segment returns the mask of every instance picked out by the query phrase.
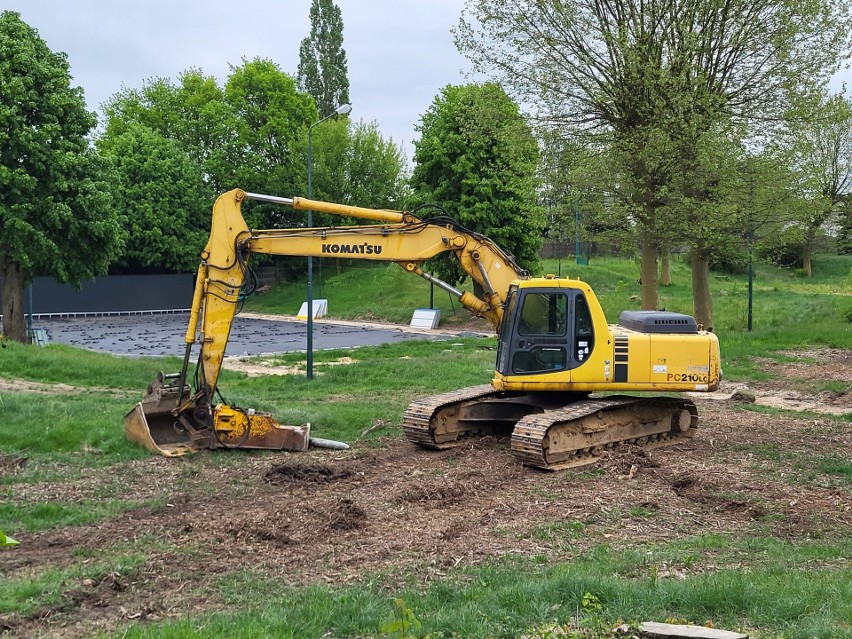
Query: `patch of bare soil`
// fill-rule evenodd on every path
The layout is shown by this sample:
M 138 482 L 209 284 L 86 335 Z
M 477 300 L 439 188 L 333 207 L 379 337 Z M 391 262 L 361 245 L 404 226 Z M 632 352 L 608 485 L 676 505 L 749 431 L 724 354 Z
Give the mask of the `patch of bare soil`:
M 267 361 L 255 358 L 248 360 L 238 357 L 228 357 L 223 360 L 222 368 L 235 371 L 244 372 L 250 377 L 266 375 L 275 375 L 280 376 L 301 373 L 304 369 L 305 363 L 286 366 L 287 365 L 274 365 Z M 354 363 L 354 359 L 347 357 L 341 357 L 334 361 L 328 362 L 317 363 L 318 371 L 321 375 L 323 367 L 329 366 L 346 365 Z
M 8 475 L 10 476 L 15 474 L 26 464 L 27 458 L 27 454 L 5 454 L 0 451 L 0 478 Z
M 80 394 L 93 392 L 106 393 L 119 397 L 124 397 L 130 394 L 131 391 L 102 387 L 80 387 L 61 383 L 53 384 L 17 379 L 12 379 L 0 378 L 0 392 L 33 393 L 49 395 L 64 394 Z
M 803 411 L 835 415 L 852 414 L 852 390 L 848 390 L 852 381 L 852 350 L 823 348 L 804 351 L 782 351 L 791 361 L 780 362 L 770 358 L 755 358 L 765 372 L 775 375 L 776 379 L 745 384 L 723 382 L 719 391 L 708 394 L 690 393 L 692 397 L 716 399 L 729 401 L 752 402 L 761 405 L 786 410 Z M 839 382 L 846 385 L 847 391 L 815 390 L 827 382 Z
M 631 446 L 615 451 L 590 471 L 547 473 L 521 466 L 511 454 L 508 439 L 488 437 L 445 451 L 424 451 L 396 436 L 349 450 L 228 457 L 228 452 L 203 453 L 188 461 L 152 457 L 102 469 L 90 469 L 75 481 L 14 485 L 15 501 L 69 503 L 99 497 L 120 477 L 122 499 L 161 505 L 140 507 L 93 526 L 61 527 L 37 533 L 16 535 L 22 546 L 0 554 L 0 576 L 15 579 L 129 553 L 144 554 L 144 563 L 134 570 L 73 581 L 62 594 L 61 603 L 24 615 L 0 613 L 0 635 L 80 638 L 114 630 L 123 625 L 202 614 L 224 608 L 217 583 L 228 574 L 246 571 L 286 584 L 352 584 L 371 571 L 397 576 L 413 570 L 425 584 L 454 567 L 475 564 L 512 553 L 564 561 L 602 542 L 620 548 L 713 532 L 745 537 L 756 532 L 794 540 L 847 534 L 852 524 L 852 489 L 837 476 L 807 473 L 814 461 L 829 455 L 848 457 L 852 448 L 852 423 L 797 415 L 768 415 L 747 410 L 736 402 L 698 401 L 702 427 L 694 438 L 651 451 Z M 668 566 L 659 574 L 683 575 L 714 570 L 712 556 L 684 566 Z
M 323 483 L 337 481 L 349 477 L 353 472 L 345 468 L 336 468 L 322 464 L 302 464 L 284 463 L 272 466 L 264 475 L 267 482 L 276 485 L 286 485 L 299 482 L 318 483 Z

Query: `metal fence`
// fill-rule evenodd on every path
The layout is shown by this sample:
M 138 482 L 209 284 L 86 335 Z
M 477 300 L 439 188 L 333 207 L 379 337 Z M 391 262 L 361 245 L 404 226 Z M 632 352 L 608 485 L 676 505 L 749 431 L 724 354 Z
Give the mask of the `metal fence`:
M 191 274 L 164 274 L 160 275 L 119 275 L 99 277 L 83 283 L 80 289 L 58 283 L 51 278 L 43 277 L 35 278 L 31 286 L 24 293 L 24 309 L 32 309 L 33 318 L 186 312 L 191 306 L 195 276 Z

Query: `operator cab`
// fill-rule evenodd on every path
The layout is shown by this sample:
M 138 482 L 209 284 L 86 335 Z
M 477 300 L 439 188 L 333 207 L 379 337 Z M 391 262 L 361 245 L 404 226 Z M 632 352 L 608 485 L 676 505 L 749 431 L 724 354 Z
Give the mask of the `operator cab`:
M 548 287 L 519 287 L 513 284 L 509 291 L 498 342 L 497 372 L 505 376 L 550 373 L 578 368 L 587 360 L 594 349 L 595 341 L 591 311 L 586 297 L 582 291 L 576 288 Z

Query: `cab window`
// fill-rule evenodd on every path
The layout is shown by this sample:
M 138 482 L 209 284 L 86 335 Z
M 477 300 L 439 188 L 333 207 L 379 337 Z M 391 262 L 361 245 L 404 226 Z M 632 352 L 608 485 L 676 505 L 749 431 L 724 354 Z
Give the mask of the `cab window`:
M 583 362 L 588 358 L 594 347 L 594 339 L 593 326 L 590 308 L 584 295 L 578 293 L 575 299 L 574 310 L 574 339 L 575 349 L 574 356 L 579 362 Z
M 512 357 L 512 373 L 517 374 L 542 373 L 564 370 L 568 363 L 568 332 L 569 298 L 564 292 L 544 293 L 529 292 L 524 296 L 517 326 L 518 342 Z
M 561 293 L 533 293 L 525 295 L 519 326 L 519 334 L 524 336 L 535 335 L 552 335 L 557 336 L 565 335 L 566 331 L 567 305 L 567 296 Z

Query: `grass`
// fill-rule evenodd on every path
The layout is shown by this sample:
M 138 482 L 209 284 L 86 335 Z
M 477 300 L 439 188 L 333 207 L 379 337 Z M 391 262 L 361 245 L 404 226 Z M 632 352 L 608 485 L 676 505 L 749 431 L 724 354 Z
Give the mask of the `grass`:
M 290 587 L 252 571 L 234 573 L 220 580 L 219 593 L 229 610 L 172 622 L 129 626 L 114 635 L 125 637 L 257 637 L 378 636 L 394 613 L 393 599 L 401 599 L 421 623 L 424 632 L 436 637 L 513 637 L 540 623 L 566 624 L 574 618 L 586 593 L 591 593 L 602 604 L 597 614 L 602 625 L 609 628 L 620 619 L 674 619 L 734 628 L 757 628 L 792 639 L 811 637 L 849 637 L 849 630 L 835 621 L 850 617 L 852 574 L 842 563 L 850 550 L 849 541 L 789 544 L 759 537 L 742 541 L 720 537 L 711 541 L 698 537 L 663 546 L 637 548 L 624 552 L 602 546 L 569 562 L 553 565 L 533 558 L 509 557 L 493 564 L 451 571 L 446 577 L 426 587 L 418 586 L 413 575 L 406 576 L 407 584 L 389 592 L 385 575 L 365 575 L 360 584 L 347 587 L 315 586 L 304 588 Z M 80 563 L 68 569 L 46 571 L 29 579 L 9 580 L 0 585 L 0 603 L 5 610 L 34 615 L 42 607 L 60 607 L 78 594 L 85 579 L 96 584 L 107 575 L 129 578 L 144 565 L 144 557 L 123 555 L 110 562 Z M 701 572 L 701 562 L 709 557 L 715 562 L 749 560 L 748 569 L 723 567 L 712 572 Z M 688 574 L 675 578 L 660 576 L 674 566 Z
M 135 358 L 106 356 L 102 353 L 76 348 L 61 344 L 52 344 L 48 347 L 34 349 L 12 342 L 6 342 L 4 349 L 0 351 L 0 377 L 37 381 L 45 383 L 58 383 L 91 388 L 93 393 L 99 388 L 128 390 L 128 396 L 135 395 L 151 381 L 159 370 L 179 370 L 180 358 Z
M 456 341 L 433 343 L 425 340 L 363 348 L 350 351 L 326 351 L 318 353 L 317 374 L 312 382 L 299 374 L 270 379 L 250 378 L 242 374 L 228 372 L 223 376 L 222 385 L 229 400 L 238 404 L 270 411 L 282 422 L 299 424 L 309 422 L 317 426 L 312 432 L 317 436 L 350 441 L 355 439 L 379 417 L 392 424 L 398 424 L 407 405 L 415 396 L 485 383 L 489 380 L 494 364 L 493 339 L 464 338 Z M 353 364 L 323 367 L 323 362 L 334 361 L 345 356 L 354 360 Z
M 228 576 L 220 582 L 220 593 L 230 610 L 197 618 L 124 629 L 117 636 L 134 638 L 253 637 L 377 636 L 394 614 L 394 600 L 400 598 L 422 625 L 423 637 L 515 637 L 539 624 L 567 625 L 577 616 L 587 592 L 601 605 L 595 614 L 602 627 L 610 628 L 620 620 L 673 619 L 732 628 L 762 628 L 762 636 L 783 636 L 790 639 L 851 637 L 852 630 L 836 621 L 852 619 L 852 570 L 844 560 L 852 551 L 852 538 L 793 544 L 769 538 L 736 539 L 722 535 L 693 537 L 667 544 L 618 549 L 602 546 L 564 563 L 512 556 L 491 564 L 451 571 L 443 578 L 423 588 L 412 575 L 402 576 L 408 584 L 388 591 L 386 575 L 365 575 L 359 584 L 347 587 L 315 586 L 295 589 L 250 570 Z M 677 577 L 666 577 L 674 567 L 681 569 Z M 712 561 L 714 570 L 704 568 Z
M 407 324 L 411 318 L 412 310 L 416 308 L 430 308 L 430 284 L 421 278 L 411 275 L 395 264 L 360 264 L 349 266 L 340 273 L 336 273 L 334 260 L 315 260 L 314 299 L 328 298 L 331 316 L 341 319 L 350 320 L 368 320 Z M 302 279 L 274 286 L 268 293 L 247 300 L 245 307 L 246 311 L 295 315 L 305 297 L 306 284 Z M 434 307 L 441 311 L 442 325 L 456 325 L 469 321 L 470 315 L 458 302 L 436 287 L 432 292 Z M 322 265 L 320 270 L 317 263 Z
M 6 613 L 17 613 L 24 616 L 37 616 L 40 610 L 54 611 L 74 607 L 73 599 L 87 589 L 91 590 L 108 576 L 114 579 L 126 579 L 136 574 L 144 564 L 144 556 L 137 554 L 116 556 L 107 560 L 101 557 L 98 561 L 82 560 L 67 568 L 46 570 L 40 573 L 23 577 L 0 580 L 0 609 Z
M 62 526 L 74 526 L 100 522 L 141 506 L 141 502 L 130 501 L 116 498 L 111 500 L 95 499 L 84 499 L 75 503 L 59 503 L 49 501 L 14 505 L 10 503 L 0 504 L 0 528 L 5 529 L 15 528 L 31 532 Z M 150 501 L 147 505 L 153 505 L 158 502 Z
M 30 453 L 56 454 L 60 455 L 82 451 L 90 453 L 94 456 L 105 455 L 113 461 L 133 457 L 134 447 L 122 443 L 115 435 L 116 425 L 122 423 L 123 415 L 130 407 L 132 396 L 116 397 L 102 393 L 76 395 L 70 394 L 45 395 L 32 393 L 0 394 L 0 416 L 4 422 L 26 425 L 30 428 L 11 429 L 4 437 L 4 451 L 26 450 Z
M 761 637 L 852 637 L 852 537 L 791 543 L 763 535 L 741 540 L 722 534 L 698 534 L 664 544 L 611 548 L 604 544 L 576 557 L 573 544 L 592 522 L 557 522 L 533 528 L 530 539 L 559 544 L 569 561 L 553 563 L 534 557 L 507 556 L 503 561 L 471 568 L 451 569 L 424 585 L 421 574 L 364 574 L 359 585 L 292 587 L 250 570 L 224 576 L 213 594 L 223 602 L 222 612 L 123 628 L 115 636 L 140 637 L 377 636 L 395 614 L 394 599 L 400 598 L 433 637 L 512 637 L 545 623 L 564 624 L 576 616 L 587 592 L 600 602 L 599 619 L 681 619 L 733 628 L 761 628 Z M 56 345 L 38 349 L 10 344 L 0 351 L 0 377 L 84 388 L 47 393 L 0 391 L 1 464 L 23 463 L 13 472 L 0 474 L 0 529 L 20 539 L 22 533 L 103 522 L 143 503 L 124 496 L 121 481 L 136 481 L 132 462 L 150 455 L 125 441 L 121 426 L 123 416 L 158 370 L 177 371 L 181 363 L 175 358 L 122 358 Z M 302 375 L 255 377 L 224 370 L 220 386 L 230 402 L 271 412 L 284 423 L 312 422 L 315 436 L 354 441 L 372 425 L 396 426 L 405 407 L 413 397 L 487 382 L 493 369 L 495 338 L 439 342 L 417 341 L 351 350 L 315 352 L 316 378 L 310 382 Z M 813 280 L 763 266 L 757 268 L 753 332 L 745 332 L 745 276 L 714 277 L 712 286 L 726 378 L 755 381 L 769 375 L 756 357 L 789 362 L 789 351 L 828 347 L 852 348 L 852 325 L 846 316 L 852 308 L 852 258 L 818 258 Z M 333 316 L 407 322 L 412 308 L 429 305 L 429 285 L 394 266 L 369 266 L 334 274 L 328 264 L 318 296 L 328 297 Z M 0 581 L 0 609 L 25 616 L 72 601 L 85 579 L 97 583 L 109 574 L 134 575 L 146 564 L 145 547 L 141 542 L 104 557 L 79 556 L 74 564 L 35 574 L 24 570 Z M 593 285 L 611 323 L 621 310 L 638 308 L 637 265 L 631 260 L 593 259 L 590 267 L 550 261 L 544 271 L 580 277 Z M 840 450 L 806 459 L 780 446 L 765 444 L 753 450 L 755 460 L 771 466 L 796 460 L 789 481 L 822 482 L 846 492 L 852 483 L 852 461 Z M 73 502 L 28 497 L 31 486 L 69 483 L 98 468 L 109 474 L 115 467 L 116 478 Z M 183 460 L 175 489 L 203 491 L 202 469 L 243 465 L 246 456 L 265 454 L 242 451 Z M 249 301 L 249 311 L 295 313 L 305 288 L 296 281 Z M 662 304 L 671 311 L 692 312 L 688 268 L 677 262 L 673 270 L 674 285 L 661 290 Z M 445 325 L 468 323 L 469 314 L 436 292 Z M 653 519 L 657 514 L 651 506 L 637 505 L 618 513 L 618 518 Z M 849 392 L 851 381 L 815 384 L 813 391 Z M 564 474 L 564 481 L 577 482 L 598 477 L 600 469 Z M 274 358 L 273 364 L 299 365 L 305 355 L 296 352 Z M 848 428 L 849 416 L 820 419 L 839 429 Z M 344 357 L 355 361 L 347 365 L 330 365 Z
M 819 458 L 806 459 L 797 458 L 796 469 L 800 471 L 808 481 L 814 481 L 820 478 L 824 481 L 828 480 L 846 486 L 852 486 L 852 459 L 844 458 L 833 452 Z

